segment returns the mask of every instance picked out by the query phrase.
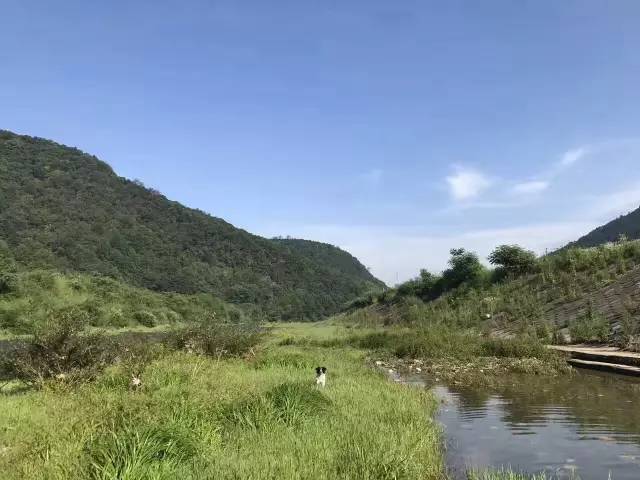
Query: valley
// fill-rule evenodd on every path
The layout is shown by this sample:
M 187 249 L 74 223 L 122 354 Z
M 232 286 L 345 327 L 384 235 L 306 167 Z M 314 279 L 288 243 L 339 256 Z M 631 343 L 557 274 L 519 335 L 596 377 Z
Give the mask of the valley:
M 606 228 L 616 240 L 591 246 L 572 245 L 541 257 L 517 245 L 497 245 L 485 264 L 473 251 L 452 247 L 448 265 L 442 272 L 421 271 L 420 276 L 390 288 L 374 277 L 358 259 L 338 247 L 308 240 L 258 237 L 209 214 L 183 206 L 138 182 L 117 176 L 109 166 L 89 154 L 47 140 L 1 131 L 0 144 L 0 470 L 7 479 L 268 479 L 437 479 L 502 480 L 591 478 L 602 458 L 614 480 L 637 478 L 640 424 L 625 410 L 640 398 L 637 379 L 594 375 L 570 366 L 589 366 L 574 345 L 634 353 L 640 351 L 640 240 L 627 238 L 628 222 Z M 328 368 L 326 389 L 315 385 L 314 371 L 319 365 Z M 534 442 L 549 442 L 533 459 L 521 435 Z M 602 452 L 596 460 L 579 454 L 585 447 Z

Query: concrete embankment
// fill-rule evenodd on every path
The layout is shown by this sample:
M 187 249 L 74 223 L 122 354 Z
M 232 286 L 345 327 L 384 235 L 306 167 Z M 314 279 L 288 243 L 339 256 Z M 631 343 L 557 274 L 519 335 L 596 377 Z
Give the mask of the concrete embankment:
M 568 354 L 570 357 L 567 361 L 573 366 L 579 368 L 586 368 L 610 372 L 627 375 L 640 376 L 640 353 L 623 351 L 615 347 L 601 346 L 577 345 L 549 346 L 549 348 Z

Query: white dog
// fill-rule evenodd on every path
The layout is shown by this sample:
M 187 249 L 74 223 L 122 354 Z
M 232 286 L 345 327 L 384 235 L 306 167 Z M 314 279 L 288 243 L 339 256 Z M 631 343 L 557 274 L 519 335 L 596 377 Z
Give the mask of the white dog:
M 325 387 L 326 383 L 326 375 L 327 371 L 326 367 L 317 367 L 316 370 L 316 385 L 318 386 Z

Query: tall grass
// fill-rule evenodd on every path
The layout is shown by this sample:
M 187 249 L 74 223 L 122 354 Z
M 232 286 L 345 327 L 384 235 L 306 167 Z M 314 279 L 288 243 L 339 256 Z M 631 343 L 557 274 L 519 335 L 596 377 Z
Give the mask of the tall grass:
M 217 359 L 211 356 L 174 352 L 147 365 L 141 373 L 143 387 L 134 391 L 129 388 L 129 373 L 123 365 L 113 365 L 94 382 L 68 388 L 51 381 L 42 390 L 0 397 L 0 469 L 3 479 L 61 479 L 72 478 L 137 480 L 142 479 L 263 479 L 288 478 L 311 479 L 443 479 L 443 467 L 438 428 L 431 418 L 437 403 L 429 393 L 389 382 L 385 377 L 366 367 L 364 352 L 348 348 L 330 349 L 314 346 L 278 345 L 281 334 L 265 343 L 254 358 Z M 290 325 L 285 328 L 287 337 L 318 339 L 334 333 L 334 326 L 323 330 L 313 325 Z M 320 390 L 315 388 L 313 366 L 326 365 L 329 370 L 327 388 Z

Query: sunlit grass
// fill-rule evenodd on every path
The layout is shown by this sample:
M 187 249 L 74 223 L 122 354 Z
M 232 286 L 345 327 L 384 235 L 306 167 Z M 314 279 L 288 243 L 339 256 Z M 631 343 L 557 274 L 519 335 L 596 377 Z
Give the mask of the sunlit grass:
M 228 478 L 233 479 L 383 479 L 444 478 L 439 429 L 432 419 L 436 403 L 430 393 L 395 384 L 365 365 L 364 352 L 350 348 L 331 349 L 314 346 L 279 345 L 285 337 L 327 339 L 340 334 L 345 327 L 324 323 L 277 326 L 272 329 L 271 339 L 258 350 L 255 358 L 221 360 L 175 352 L 149 365 L 142 374 L 143 388 L 137 392 L 129 388 L 130 373 L 121 366 L 113 367 L 94 383 L 73 387 L 51 381 L 43 390 L 0 397 L 0 469 L 3 479 L 33 478 L 154 479 Z M 325 365 L 329 371 L 327 388 L 320 390 L 314 386 L 314 366 Z

